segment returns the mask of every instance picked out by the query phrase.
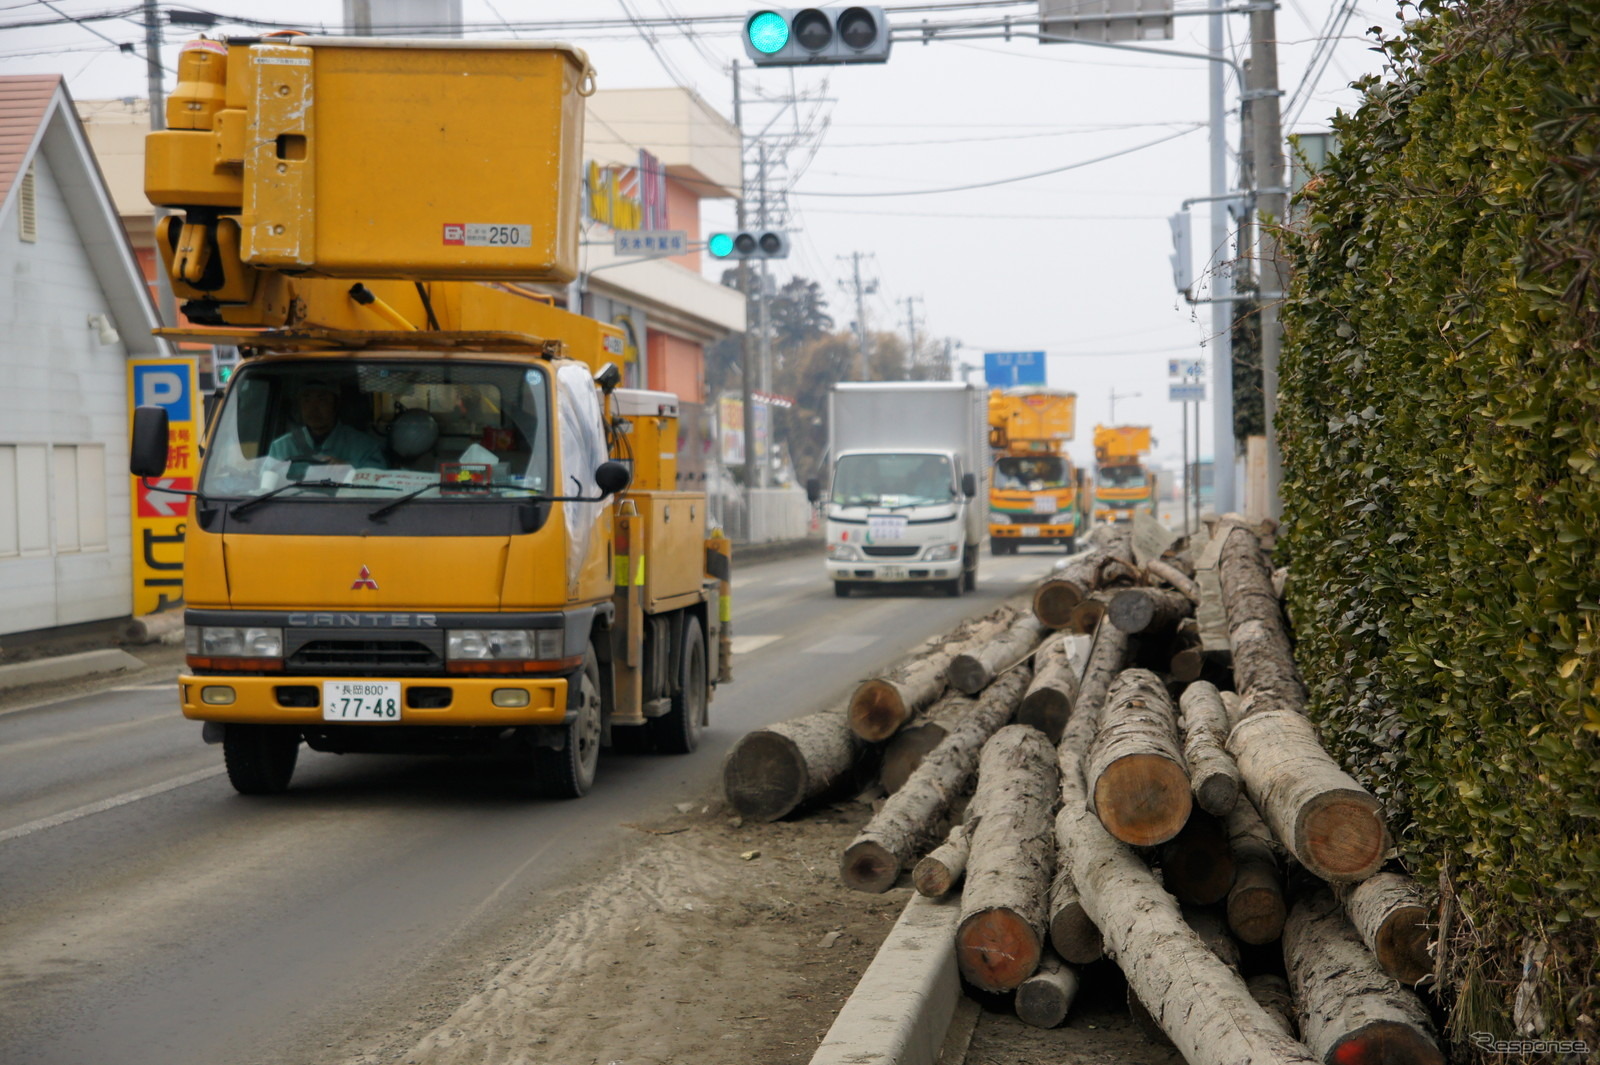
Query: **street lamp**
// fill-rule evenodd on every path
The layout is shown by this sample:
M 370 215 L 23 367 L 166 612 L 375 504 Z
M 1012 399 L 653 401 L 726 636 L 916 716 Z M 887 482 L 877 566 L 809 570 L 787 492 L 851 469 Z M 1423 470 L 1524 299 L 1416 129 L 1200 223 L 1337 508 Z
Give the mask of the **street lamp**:
M 1135 392 L 1118 394 L 1114 388 L 1110 392 L 1110 412 L 1109 421 L 1114 425 L 1116 421 L 1115 416 L 1115 404 L 1118 399 L 1137 398 L 1142 398 L 1142 393 Z

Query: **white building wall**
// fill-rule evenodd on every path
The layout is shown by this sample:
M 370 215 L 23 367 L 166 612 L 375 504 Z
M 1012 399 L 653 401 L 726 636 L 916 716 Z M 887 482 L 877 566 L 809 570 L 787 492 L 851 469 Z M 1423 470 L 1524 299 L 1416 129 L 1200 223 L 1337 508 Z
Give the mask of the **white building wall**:
M 43 152 L 34 160 L 38 240 L 31 243 L 21 240 L 15 203 L 0 222 L 0 438 L 0 634 L 125 616 L 132 612 L 126 349 L 121 341 L 103 345 L 88 318 L 111 310 Z

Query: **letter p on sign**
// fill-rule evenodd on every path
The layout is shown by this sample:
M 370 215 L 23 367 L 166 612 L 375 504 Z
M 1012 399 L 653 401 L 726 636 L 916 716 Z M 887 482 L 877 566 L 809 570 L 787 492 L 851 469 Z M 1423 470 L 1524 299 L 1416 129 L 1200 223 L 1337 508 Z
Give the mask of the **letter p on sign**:
M 134 378 L 136 405 L 159 406 L 166 408 L 170 422 L 191 422 L 191 404 L 188 392 L 188 366 L 169 367 L 146 365 L 141 366 L 135 365 Z

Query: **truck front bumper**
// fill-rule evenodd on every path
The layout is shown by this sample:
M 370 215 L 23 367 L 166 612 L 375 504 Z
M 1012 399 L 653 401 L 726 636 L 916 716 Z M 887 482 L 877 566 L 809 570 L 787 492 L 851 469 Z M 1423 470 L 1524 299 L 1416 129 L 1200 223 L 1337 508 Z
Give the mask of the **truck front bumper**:
M 997 539 L 1030 542 L 1056 542 L 1072 539 L 1076 534 L 1075 522 L 1054 524 L 1008 524 L 990 523 L 989 528 L 990 537 Z
M 833 581 L 895 583 L 946 580 L 962 577 L 962 562 L 958 559 L 934 562 L 912 559 L 904 561 L 882 562 L 876 560 L 838 561 L 828 560 L 826 564 L 828 575 Z
M 228 723 L 297 725 L 308 727 L 352 723 L 324 717 L 323 682 L 354 680 L 399 683 L 401 690 L 400 720 L 393 722 L 362 722 L 360 726 L 380 729 L 394 725 L 479 726 L 563 725 L 568 718 L 568 682 L 565 677 L 491 676 L 324 677 L 301 675 L 183 675 L 179 677 L 182 712 L 187 719 Z M 526 694 L 526 704 L 518 706 L 496 705 L 521 701 Z

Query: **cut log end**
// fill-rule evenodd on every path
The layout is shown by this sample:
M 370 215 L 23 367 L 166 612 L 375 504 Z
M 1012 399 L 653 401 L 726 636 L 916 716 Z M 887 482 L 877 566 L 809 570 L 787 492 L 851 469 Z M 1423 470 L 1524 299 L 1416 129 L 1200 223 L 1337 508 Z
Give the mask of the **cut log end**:
M 1119 759 L 1106 768 L 1095 782 L 1094 801 L 1096 813 L 1107 831 L 1122 842 L 1137 846 L 1154 846 L 1172 839 L 1185 826 L 1192 808 L 1191 785 L 1183 767 L 1169 758 L 1153 754 L 1134 754 Z
M 893 685 L 881 679 L 872 679 L 861 684 L 852 696 L 849 707 L 849 719 L 852 730 L 863 739 L 874 742 L 886 740 L 897 731 L 910 715 L 900 693 Z
M 930 898 L 942 898 L 950 892 L 958 878 L 946 863 L 931 857 L 923 857 L 913 869 L 913 885 L 918 894 Z
M 1443 1065 L 1444 1058 L 1438 1047 L 1414 1026 L 1381 1019 L 1352 1032 L 1334 1044 L 1324 1059 L 1330 1065 Z
M 1310 871 L 1325 880 L 1337 883 L 1358 882 L 1372 876 L 1381 866 L 1388 839 L 1378 802 L 1365 791 L 1327 791 L 1302 807 L 1295 831 L 1294 849 L 1297 855 Z
M 1039 688 L 1029 693 L 1022 702 L 1017 715 L 1017 723 L 1031 726 L 1044 733 L 1052 744 L 1059 742 L 1072 712 L 1072 702 L 1063 692 L 1053 688 Z
M 1062 628 L 1066 626 L 1072 609 L 1082 601 L 1082 595 L 1077 585 L 1064 581 L 1047 581 L 1036 590 L 1033 601 L 1034 614 L 1041 623 L 1051 628 Z
M 974 695 L 982 691 L 993 677 L 982 661 L 972 655 L 965 654 L 954 657 L 947 670 L 947 678 L 950 686 L 967 695 Z
M 1074 964 L 1085 965 L 1098 960 L 1104 956 L 1104 946 L 1102 934 L 1080 905 L 1062 908 L 1052 915 L 1049 931 L 1051 944 L 1064 961 Z
M 960 924 L 956 936 L 958 965 L 963 978 L 981 990 L 999 992 L 1014 990 L 1038 968 L 1043 946 L 1037 933 L 1017 914 L 1007 909 L 995 908 L 972 913 Z
M 1383 965 L 1395 978 L 1408 985 L 1414 985 L 1433 972 L 1433 960 L 1429 951 L 1430 934 L 1427 926 L 1428 912 L 1423 906 L 1407 906 L 1394 909 L 1379 931 L 1376 954 Z
M 1239 800 L 1240 783 L 1237 777 L 1222 773 L 1212 773 L 1193 781 L 1193 788 L 1197 802 L 1207 813 L 1224 817 L 1231 812 Z
M 851 889 L 872 893 L 882 893 L 892 888 L 900 875 L 900 863 L 892 853 L 880 844 L 870 840 L 862 840 L 854 843 L 846 849 L 841 858 L 840 874 L 842 882 Z
M 1227 915 L 1228 925 L 1238 939 L 1245 943 L 1258 946 L 1275 942 L 1281 935 L 1287 912 L 1282 892 L 1273 884 L 1261 883 L 1257 884 L 1237 884 L 1227 897 Z
M 724 767 L 724 792 L 731 806 L 743 817 L 757 821 L 774 821 L 791 812 L 804 798 L 807 790 L 806 764 L 793 740 L 775 733 L 758 730 L 743 737 L 730 753 Z

